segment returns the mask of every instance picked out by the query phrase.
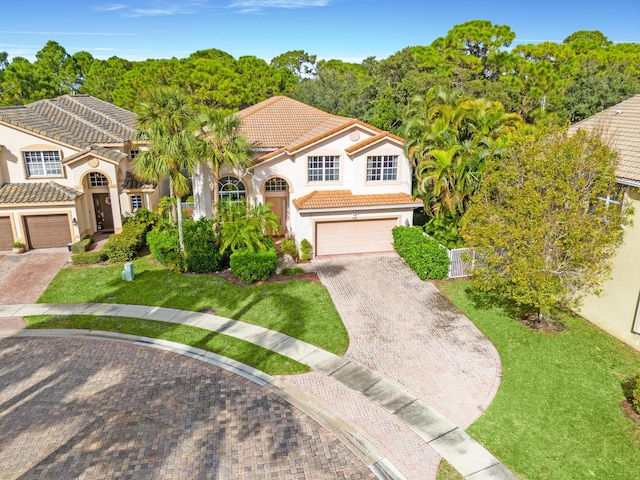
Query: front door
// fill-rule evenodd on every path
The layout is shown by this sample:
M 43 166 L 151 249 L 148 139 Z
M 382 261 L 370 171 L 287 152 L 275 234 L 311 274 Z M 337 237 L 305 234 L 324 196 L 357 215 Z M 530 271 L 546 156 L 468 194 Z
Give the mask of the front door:
M 111 206 L 111 200 L 108 193 L 93 193 L 94 206 L 96 218 L 96 229 L 99 231 L 114 231 L 113 216 Z
M 285 197 L 280 196 L 276 197 L 266 197 L 265 200 L 268 203 L 272 203 L 271 211 L 278 216 L 279 220 L 280 234 L 283 235 L 286 233 L 286 218 L 287 198 Z

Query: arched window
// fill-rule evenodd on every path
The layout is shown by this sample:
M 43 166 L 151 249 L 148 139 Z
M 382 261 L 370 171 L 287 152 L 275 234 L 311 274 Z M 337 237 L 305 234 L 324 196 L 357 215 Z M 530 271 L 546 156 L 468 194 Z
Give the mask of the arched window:
M 99 187 L 108 186 L 108 181 L 106 177 L 101 173 L 97 172 L 90 172 L 89 175 L 90 186 L 93 187 Z
M 287 183 L 284 179 L 277 177 L 268 180 L 265 185 L 265 191 L 269 192 L 278 191 L 287 191 Z
M 219 182 L 219 200 L 240 200 L 246 198 L 246 190 L 245 186 L 242 181 L 235 177 L 228 176 L 220 179 Z

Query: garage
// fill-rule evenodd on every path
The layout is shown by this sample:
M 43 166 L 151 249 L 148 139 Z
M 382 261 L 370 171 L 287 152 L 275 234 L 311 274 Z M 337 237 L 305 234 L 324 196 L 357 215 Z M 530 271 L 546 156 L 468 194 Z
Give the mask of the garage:
M 4 216 L 0 218 L 0 250 L 7 250 L 12 248 L 13 240 L 13 233 L 12 233 L 10 217 Z
M 384 252 L 393 251 L 392 228 L 397 225 L 397 218 L 386 218 L 386 219 L 322 222 L 316 223 L 316 255 L 328 255 L 362 253 Z
M 56 215 L 48 215 L 28 216 L 24 218 L 26 232 L 29 248 L 40 248 L 65 247 L 72 241 L 68 217 L 65 213 Z

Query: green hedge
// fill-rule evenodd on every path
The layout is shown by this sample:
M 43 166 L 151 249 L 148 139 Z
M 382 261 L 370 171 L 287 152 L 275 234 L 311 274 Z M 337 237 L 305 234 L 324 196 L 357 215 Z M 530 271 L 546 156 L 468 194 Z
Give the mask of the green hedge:
M 83 252 L 72 255 L 71 260 L 74 265 L 80 265 L 95 264 L 100 263 L 106 260 L 107 256 L 103 250 L 101 251 L 93 251 Z
M 179 247 L 179 236 L 177 226 L 171 222 L 166 221 L 159 224 L 146 234 L 146 240 L 150 251 L 153 256 L 158 262 L 175 270 L 180 271 L 186 270 L 186 263 L 183 256 L 180 252 Z
M 145 244 L 146 234 L 155 221 L 155 217 L 152 212 L 142 209 L 132 218 L 127 220 L 123 225 L 122 233 L 111 235 L 105 246 L 104 250 L 110 262 L 126 262 L 134 259 Z
M 93 241 L 93 237 L 91 235 L 87 235 L 81 240 L 71 245 L 71 252 L 75 254 L 80 253 L 87 252 L 91 245 Z
M 267 279 L 276 272 L 278 261 L 278 256 L 274 248 L 269 248 L 265 250 L 252 251 L 247 249 L 240 249 L 233 252 L 230 257 L 230 265 L 233 275 L 243 282 L 248 284 Z
M 187 263 L 188 269 L 196 273 L 215 272 L 220 271 L 228 265 L 229 255 L 220 253 L 219 244 L 214 227 L 215 223 L 212 219 L 202 218 L 197 221 L 190 219 L 186 219 L 183 224 L 185 247 L 187 254 Z
M 433 279 L 442 279 L 448 276 L 450 260 L 445 249 L 439 246 L 438 242 L 424 235 L 421 227 L 416 226 L 412 227 L 399 226 L 393 228 L 393 232 L 394 248 L 398 253 L 417 274 L 422 280 Z

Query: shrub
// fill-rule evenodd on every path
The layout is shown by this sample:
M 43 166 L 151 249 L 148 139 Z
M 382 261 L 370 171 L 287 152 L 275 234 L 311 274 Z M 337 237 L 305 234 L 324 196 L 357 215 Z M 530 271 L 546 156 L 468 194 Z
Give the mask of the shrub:
M 422 280 L 431 279 L 439 279 L 446 278 L 448 275 L 450 260 L 445 249 L 439 246 L 438 242 L 424 235 L 422 229 L 416 226 L 412 227 L 399 226 L 393 228 L 393 232 L 394 248 L 398 253 L 417 274 Z
M 305 273 L 305 270 L 299 267 L 283 267 L 281 271 L 281 275 L 288 276 L 292 276 Z
M 132 260 L 136 257 L 141 248 L 145 245 L 146 234 L 153 223 L 155 217 L 147 211 L 142 210 L 123 225 L 122 232 L 111 236 L 105 245 L 104 251 L 111 262 L 124 262 Z
M 230 257 L 230 263 L 232 274 L 245 283 L 253 283 L 261 280 L 265 280 L 275 273 L 278 263 L 278 257 L 274 248 L 252 251 L 248 249 L 240 249 L 233 252 Z
M 108 255 L 103 251 L 89 251 L 85 252 L 81 252 L 71 256 L 71 260 L 74 265 L 83 265 L 100 263 L 106 260 Z
M 294 258 L 298 256 L 298 252 L 296 244 L 293 238 L 283 239 L 280 246 L 282 253 L 294 257 Z
M 81 240 L 71 245 L 71 252 L 75 254 L 85 252 L 89 249 L 93 242 L 93 238 L 90 234 Z
M 150 251 L 154 258 L 161 264 L 166 266 L 173 265 L 180 265 L 181 261 L 181 257 L 179 247 L 179 239 L 177 226 L 171 222 L 166 221 L 162 221 L 146 234 L 146 240 Z
M 630 378 L 629 378 L 623 382 L 622 386 L 625 397 L 627 398 L 635 410 L 636 412 L 640 414 L 640 375 L 636 375 Z
M 187 265 L 190 270 L 197 273 L 214 272 L 222 270 L 228 263 L 229 258 L 227 254 L 221 254 L 217 237 L 214 228 L 215 221 L 209 219 L 203 218 L 197 221 L 190 219 L 185 219 L 183 225 L 185 241 L 185 246 L 187 253 Z
M 303 239 L 300 244 L 300 259 L 303 261 L 307 261 L 311 260 L 311 257 L 312 247 L 310 243 L 307 239 Z

